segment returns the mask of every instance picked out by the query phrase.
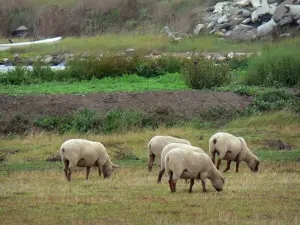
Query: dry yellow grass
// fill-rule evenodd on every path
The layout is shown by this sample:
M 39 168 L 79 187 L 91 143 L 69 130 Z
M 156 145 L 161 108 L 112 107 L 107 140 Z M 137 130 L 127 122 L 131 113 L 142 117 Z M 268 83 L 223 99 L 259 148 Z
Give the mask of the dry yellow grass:
M 0 164 L 0 211 L 0 220 L 2 224 L 123 224 L 226 224 L 230 225 L 241 224 L 293 225 L 300 224 L 300 164 L 296 159 L 300 158 L 300 146 L 299 124 L 294 121 L 284 125 L 280 122 L 280 130 L 274 124 L 280 114 L 261 128 L 253 125 L 262 118 L 247 119 L 252 125 L 247 122 L 247 127 L 241 126 L 246 120 L 239 120 L 238 124 L 234 123 L 229 124 L 225 130 L 237 134 L 242 134 L 256 154 L 263 160 L 258 174 L 251 173 L 245 163 L 241 163 L 241 171 L 235 175 L 233 167 L 229 172 L 224 174 L 227 179 L 222 192 L 216 192 L 208 181 L 208 193 L 202 193 L 201 183 L 195 183 L 192 194 L 188 194 L 188 186 L 183 180 L 178 182 L 177 193 L 170 193 L 166 174 L 163 178 L 161 185 L 156 183 L 158 172 L 157 165 L 150 174 L 147 170 L 146 144 L 151 137 L 156 134 L 168 134 L 187 138 L 195 145 L 200 145 L 206 152 L 208 139 L 216 130 L 198 130 L 187 126 L 175 128 L 160 128 L 156 130 L 142 130 L 138 132 L 117 133 L 108 135 L 81 134 L 68 134 L 62 135 L 43 133 L 29 135 L 25 137 L 13 137 L 1 139 L 1 149 L 21 149 L 19 153 L 9 156 L 5 163 Z M 109 180 L 99 178 L 97 171 L 93 169 L 88 182 L 85 181 L 85 169 L 76 169 L 71 183 L 66 181 L 63 174 L 61 162 L 54 163 L 44 162 L 47 157 L 57 153 L 62 142 L 69 138 L 84 138 L 103 141 L 111 154 L 117 149 L 128 152 L 132 152 L 140 158 L 139 160 L 113 158 L 113 162 L 120 164 L 121 168 L 117 169 Z M 294 150 L 288 151 L 265 150 L 260 141 L 278 138 L 288 141 L 294 145 Z M 204 135 L 204 141 L 197 140 L 200 134 Z M 223 161 L 222 168 L 226 165 Z

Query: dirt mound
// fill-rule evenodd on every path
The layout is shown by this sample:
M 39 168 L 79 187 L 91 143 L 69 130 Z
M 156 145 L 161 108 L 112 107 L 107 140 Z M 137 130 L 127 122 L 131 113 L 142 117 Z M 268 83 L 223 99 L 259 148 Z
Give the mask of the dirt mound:
M 18 117 L 21 117 L 26 120 L 32 121 L 36 119 L 47 115 L 58 116 L 69 114 L 76 110 L 81 110 L 86 108 L 100 112 L 105 113 L 111 110 L 131 110 L 140 111 L 148 113 L 165 114 L 165 112 L 179 118 L 193 118 L 198 116 L 202 113 L 213 107 L 219 106 L 225 109 L 243 109 L 251 103 L 251 99 L 248 97 L 240 96 L 231 92 L 215 92 L 190 90 L 192 91 L 168 91 L 132 93 L 133 92 L 103 93 L 96 93 L 84 95 L 67 94 L 55 95 L 21 96 L 16 96 L 0 95 L 0 104 L 1 122 L 0 126 L 8 126 L 8 121 L 13 126 L 19 123 Z

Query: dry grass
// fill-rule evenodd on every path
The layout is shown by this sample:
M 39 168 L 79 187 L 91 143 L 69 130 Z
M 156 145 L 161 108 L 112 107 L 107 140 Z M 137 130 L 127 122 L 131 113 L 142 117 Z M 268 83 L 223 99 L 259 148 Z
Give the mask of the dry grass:
M 25 137 L 6 137 L 1 142 L 1 149 L 11 149 L 20 148 L 22 152 L 9 156 L 5 163 L 0 164 L 0 220 L 2 224 L 175 224 L 195 224 L 195 220 L 200 224 L 275 224 L 300 224 L 300 163 L 295 161 L 300 155 L 300 129 L 293 129 L 300 126 L 298 122 L 293 123 L 287 122 L 285 126 L 280 121 L 280 126 L 283 130 L 279 130 L 274 122 L 279 118 L 284 118 L 281 114 L 270 115 L 274 120 L 268 119 L 270 125 L 264 124 L 263 130 L 251 124 L 248 120 L 255 124 L 260 117 L 244 120 L 239 120 L 238 125 L 234 123 L 229 124 L 225 130 L 237 134 L 242 134 L 248 142 L 250 147 L 263 160 L 258 174 L 251 173 L 244 162 L 239 173 L 235 174 L 233 168 L 228 173 L 224 174 L 227 179 L 223 192 L 216 193 L 208 181 L 208 193 L 202 193 L 201 184 L 196 183 L 192 194 L 188 194 L 188 185 L 179 180 L 177 193 L 170 193 L 166 175 L 159 186 L 156 182 L 158 171 L 157 166 L 150 174 L 146 169 L 147 159 L 145 147 L 149 139 L 156 134 L 168 134 L 187 138 L 195 145 L 200 145 L 206 152 L 208 138 L 217 130 L 202 130 L 194 129 L 188 126 L 176 128 L 159 128 L 155 131 L 145 130 L 138 132 L 117 133 L 109 135 L 77 134 L 60 135 L 43 133 L 29 135 Z M 111 154 L 117 149 L 128 152 L 132 152 L 141 159 L 135 160 L 126 159 L 118 160 L 114 158 L 113 162 L 120 164 L 121 168 L 115 171 L 109 181 L 99 177 L 96 170 L 92 170 L 89 182 L 85 182 L 85 170 L 77 169 L 73 174 L 73 179 L 70 184 L 65 180 L 62 170 L 62 163 L 46 163 L 45 159 L 49 156 L 55 154 L 64 140 L 76 137 L 103 141 Z M 279 151 L 263 149 L 261 140 L 275 139 L 279 137 L 292 142 L 295 150 L 289 151 Z M 204 141 L 197 141 L 200 134 L 204 135 Z M 242 123 L 247 124 L 246 128 L 242 127 Z

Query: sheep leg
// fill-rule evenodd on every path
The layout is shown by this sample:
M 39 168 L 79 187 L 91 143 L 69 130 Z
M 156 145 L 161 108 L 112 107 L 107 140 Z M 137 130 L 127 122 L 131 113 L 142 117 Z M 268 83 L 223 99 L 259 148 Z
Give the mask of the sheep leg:
M 217 167 L 218 171 L 221 163 L 221 159 L 219 158 L 217 162 L 217 164 L 216 169 Z
M 67 160 L 64 161 L 65 166 L 64 171 L 66 179 L 68 179 L 68 173 L 69 161 Z
M 155 160 L 155 156 L 153 153 L 149 155 L 149 158 L 148 169 L 150 173 L 152 170 L 153 164 Z
M 205 180 L 201 180 L 202 185 L 203 189 L 203 192 L 207 192 Z
M 212 161 L 214 165 L 215 163 L 215 156 L 216 152 L 214 152 L 216 151 L 212 152 Z
M 98 168 L 99 177 L 100 175 L 101 177 L 101 172 L 102 172 L 100 164 L 98 162 L 98 166 L 97 164 Z
M 165 171 L 165 169 L 163 169 L 159 171 L 158 179 L 157 182 L 160 183 L 161 183 L 161 180 L 163 175 Z
M 239 167 L 239 163 L 241 162 L 236 162 L 236 173 L 238 173 Z
M 86 180 L 87 182 L 90 171 L 91 167 L 86 167 Z
M 172 192 L 176 192 L 176 181 L 172 180 L 171 179 L 172 185 Z
M 230 169 L 230 165 L 232 161 L 230 160 L 227 161 L 227 166 L 225 170 L 222 172 L 226 172 Z
M 68 181 L 71 181 L 71 175 L 73 170 L 76 166 L 78 161 L 75 163 L 71 161 L 69 165 L 69 167 L 67 173 L 67 177 Z
M 194 184 L 194 179 L 191 179 L 189 191 L 190 194 L 192 192 L 192 188 Z

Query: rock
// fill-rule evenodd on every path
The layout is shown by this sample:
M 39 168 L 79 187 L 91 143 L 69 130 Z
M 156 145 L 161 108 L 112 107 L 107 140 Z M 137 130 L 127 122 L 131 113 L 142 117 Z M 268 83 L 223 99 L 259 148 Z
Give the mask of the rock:
M 222 24 L 217 24 L 214 28 L 216 29 L 214 30 L 218 30 L 217 31 L 222 29 L 226 29 L 232 26 L 232 24 L 230 23 L 226 23 Z
M 283 26 L 289 24 L 293 22 L 293 19 L 290 17 L 284 17 L 283 19 L 279 21 L 278 25 Z
M 3 58 L 3 62 L 4 64 L 8 62 L 9 62 L 9 58 Z
M 300 14 L 297 15 L 292 17 L 293 19 L 297 21 L 298 20 L 300 19 Z
M 220 31 L 225 34 L 226 33 L 226 29 L 221 29 Z
M 242 12 L 242 16 L 245 17 L 250 17 L 252 12 L 251 11 L 247 9 L 243 9 Z
M 286 4 L 284 6 L 287 10 L 286 14 L 290 16 L 295 16 L 299 14 L 300 14 L 300 5 L 296 5 Z
M 276 0 L 267 0 L 267 3 L 270 4 L 277 3 Z
M 250 5 L 250 0 L 240 0 L 236 2 L 235 1 L 234 5 L 239 7 L 242 8 L 246 7 Z
M 224 15 L 220 17 L 217 21 L 217 23 L 221 24 L 227 22 L 228 22 L 228 16 L 229 15 L 225 14 Z
M 230 9 L 229 8 L 230 2 L 228 1 L 223 1 L 225 2 L 220 2 L 215 5 L 215 9 L 214 9 L 213 13 L 218 13 L 222 14 L 226 12 L 229 12 Z
M 124 52 L 126 56 L 134 56 L 136 54 L 136 50 L 132 48 L 129 48 L 124 51 Z
M 255 11 L 251 13 L 251 18 L 254 23 L 258 21 L 259 20 L 263 21 L 265 20 L 260 17 L 267 17 L 267 21 L 272 18 L 272 16 L 275 12 L 276 11 L 276 7 L 272 5 L 265 5 L 261 7 L 258 7 Z
M 212 34 L 216 32 L 216 30 L 214 29 L 210 31 L 209 34 Z
M 217 22 L 218 20 L 222 15 L 221 13 L 215 13 L 213 14 L 206 19 L 208 22 Z
M 48 157 L 46 161 L 51 162 L 58 162 L 56 161 L 60 162 L 62 160 L 60 155 L 58 152 L 58 154 Z
M 207 25 L 207 29 L 213 28 L 215 24 L 215 22 L 211 21 L 213 22 L 211 22 L 208 24 Z
M 207 8 L 206 11 L 207 12 L 213 12 L 215 10 L 215 6 L 210 6 L 212 7 Z
M 233 30 L 230 36 L 230 37 L 232 40 L 243 41 L 248 40 L 252 40 L 256 38 L 256 28 L 255 28 L 251 26 L 240 24 L 241 25 L 237 25 Z
M 193 32 L 195 35 L 198 35 L 201 30 L 204 26 L 204 24 L 198 24 L 195 28 Z
M 262 1 L 258 0 L 250 0 L 251 5 L 255 8 L 261 7 L 261 3 L 260 2 Z
M 252 19 L 248 18 L 244 20 L 243 19 L 242 24 L 248 24 L 251 20 Z
M 216 57 L 216 60 L 219 62 L 225 61 L 226 59 L 227 58 L 223 56 L 220 56 Z
M 51 63 L 53 59 L 53 56 L 49 55 L 45 57 L 47 58 L 44 59 L 44 63 L 47 64 Z
M 287 4 L 292 4 L 294 0 L 287 0 L 283 2 L 276 8 L 276 9 L 272 18 L 275 22 L 279 22 L 283 17 L 288 10 L 288 9 L 283 6 Z
M 289 33 L 284 33 L 279 36 L 281 37 L 290 37 L 291 34 Z
M 225 33 L 225 37 L 228 38 L 229 38 L 232 33 L 232 31 L 228 31 Z
M 214 33 L 215 36 L 220 37 L 224 37 L 225 35 L 223 32 L 219 31 L 218 31 Z
M 16 54 L 13 54 L 13 56 L 15 60 L 19 60 L 20 58 L 19 54 L 18 53 L 14 53 Z
M 235 53 L 231 52 L 229 53 L 228 53 L 227 57 L 231 59 L 233 58 L 234 54 Z
M 272 19 L 268 22 L 263 24 L 257 28 L 257 35 L 258 37 L 262 37 L 270 33 L 276 25 L 277 25 L 273 19 Z
M 300 18 L 297 22 L 297 24 L 299 24 L 300 26 Z

